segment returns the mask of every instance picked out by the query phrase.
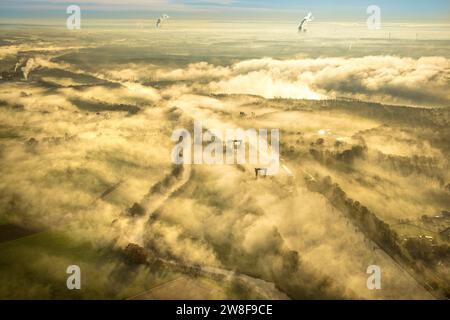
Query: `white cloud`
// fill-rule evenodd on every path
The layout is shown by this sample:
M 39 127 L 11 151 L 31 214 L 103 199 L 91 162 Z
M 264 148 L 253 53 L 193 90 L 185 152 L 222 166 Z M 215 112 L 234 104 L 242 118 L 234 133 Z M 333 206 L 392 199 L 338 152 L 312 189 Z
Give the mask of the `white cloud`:
M 300 99 L 320 99 L 345 97 L 387 103 L 420 106 L 450 105 L 449 80 L 450 60 L 443 57 L 423 57 L 418 59 L 392 56 L 367 56 L 358 58 L 346 58 L 342 57 L 330 58 L 278 60 L 270 58 L 255 59 L 242 61 L 227 67 L 217 66 L 204 62 L 191 64 L 184 68 L 168 69 L 155 66 L 128 65 L 122 69 L 104 72 L 109 76 L 122 81 L 145 80 L 151 78 L 155 81 L 184 81 L 182 92 L 186 92 L 186 81 L 193 90 L 217 93 L 238 94 L 251 94 L 271 98 L 278 97 Z M 176 93 L 176 88 L 172 88 L 172 92 Z

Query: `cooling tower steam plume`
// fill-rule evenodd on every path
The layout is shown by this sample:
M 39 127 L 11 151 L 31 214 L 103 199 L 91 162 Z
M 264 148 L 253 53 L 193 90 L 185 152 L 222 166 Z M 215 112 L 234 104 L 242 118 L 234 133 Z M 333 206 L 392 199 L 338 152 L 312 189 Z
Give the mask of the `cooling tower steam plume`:
M 298 31 L 301 32 L 305 32 L 307 31 L 306 27 L 309 22 L 313 21 L 314 17 L 313 17 L 311 12 L 309 12 L 302 20 L 299 26 L 298 27 Z

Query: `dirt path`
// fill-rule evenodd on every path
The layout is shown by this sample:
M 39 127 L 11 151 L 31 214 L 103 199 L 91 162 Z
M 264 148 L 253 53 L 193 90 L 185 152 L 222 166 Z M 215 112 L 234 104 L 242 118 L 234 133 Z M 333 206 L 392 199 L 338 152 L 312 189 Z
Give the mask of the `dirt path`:
M 190 180 L 192 171 L 191 166 L 185 166 L 181 171 L 180 176 L 176 177 L 173 176 L 173 171 L 166 176 L 161 182 L 165 181 L 169 181 L 170 185 L 164 185 L 164 191 L 152 192 L 152 190 L 155 186 L 151 186 L 149 193 L 140 201 L 139 205 L 143 210 L 143 215 L 123 216 L 114 222 L 114 226 L 117 237 L 116 245 L 121 248 L 125 248 L 130 243 L 134 243 L 143 246 L 145 230 L 149 220 L 157 210 L 181 188 Z

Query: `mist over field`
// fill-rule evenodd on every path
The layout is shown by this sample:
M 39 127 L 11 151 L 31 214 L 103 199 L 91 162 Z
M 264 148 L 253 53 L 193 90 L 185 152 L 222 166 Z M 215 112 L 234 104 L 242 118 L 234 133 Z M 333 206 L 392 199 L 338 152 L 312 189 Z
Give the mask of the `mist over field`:
M 111 22 L 90 20 L 79 30 L 69 30 L 53 21 L 42 25 L 31 21 L 0 24 L 0 270 L 0 299 L 43 298 L 177 299 L 184 289 L 198 299 L 441 299 L 450 297 L 449 241 L 450 211 L 450 25 L 443 23 L 390 23 L 370 33 L 364 23 L 317 22 L 307 33 L 298 34 L 295 22 L 243 21 L 178 20 L 170 18 L 158 30 L 146 20 Z M 194 121 L 201 121 L 205 129 L 278 129 L 280 133 L 280 172 L 274 176 L 258 177 L 253 165 L 173 165 L 171 156 L 175 143 L 171 138 L 174 129 L 185 128 L 193 135 Z M 82 290 L 66 290 L 66 267 L 79 264 L 83 275 Z M 368 290 L 366 270 L 372 264 L 382 268 L 382 290 Z M 154 288 L 174 280 L 176 285 L 162 289 Z

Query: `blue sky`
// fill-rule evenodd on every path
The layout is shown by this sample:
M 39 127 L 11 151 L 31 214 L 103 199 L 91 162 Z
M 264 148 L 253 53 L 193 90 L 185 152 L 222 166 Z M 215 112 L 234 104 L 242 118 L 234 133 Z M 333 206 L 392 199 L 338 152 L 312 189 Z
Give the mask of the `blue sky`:
M 364 18 L 366 8 L 370 5 L 377 5 L 381 8 L 383 17 L 390 20 L 415 21 L 445 21 L 450 22 L 450 0 L 420 0 L 416 1 L 406 0 L 269 0 L 46 0 L 0 0 L 0 17 L 42 17 L 64 15 L 66 7 L 71 4 L 78 4 L 82 9 L 84 14 L 106 18 L 111 17 L 136 18 L 153 13 L 166 13 L 181 17 L 202 17 L 207 18 L 211 17 L 244 18 L 271 18 L 275 19 L 297 17 L 305 12 L 312 11 L 316 17 L 324 20 L 347 21 Z

